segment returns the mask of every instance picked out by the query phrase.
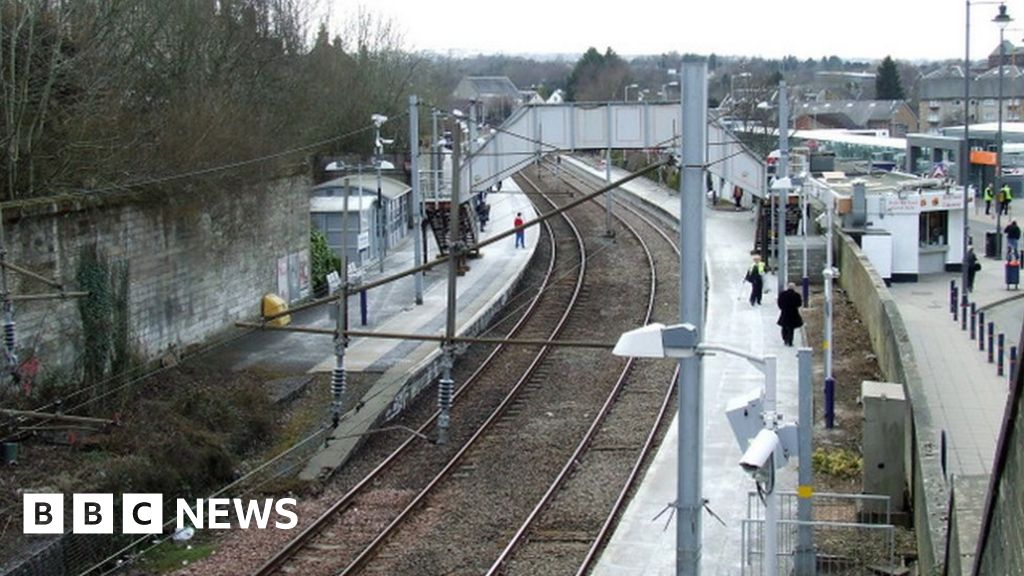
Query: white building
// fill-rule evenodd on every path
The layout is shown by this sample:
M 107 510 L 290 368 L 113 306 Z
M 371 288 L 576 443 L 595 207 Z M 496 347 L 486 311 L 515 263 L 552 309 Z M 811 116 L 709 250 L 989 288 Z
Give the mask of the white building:
M 963 189 L 947 180 L 917 178 L 906 174 L 891 172 L 879 173 L 851 178 L 840 172 L 827 172 L 819 179 L 809 182 L 812 190 L 827 206 L 829 189 L 835 195 L 837 213 L 841 216 L 844 231 L 856 238 L 872 264 L 886 281 L 917 281 L 919 275 L 959 270 L 963 259 L 964 203 Z

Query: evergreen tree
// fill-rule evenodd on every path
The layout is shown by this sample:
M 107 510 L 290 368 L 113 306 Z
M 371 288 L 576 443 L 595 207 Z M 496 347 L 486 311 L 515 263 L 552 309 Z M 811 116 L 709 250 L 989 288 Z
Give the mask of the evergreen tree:
M 883 100 L 901 100 L 905 99 L 905 94 L 900 79 L 899 73 L 895 63 L 890 56 L 886 56 L 878 68 L 876 74 L 876 99 Z

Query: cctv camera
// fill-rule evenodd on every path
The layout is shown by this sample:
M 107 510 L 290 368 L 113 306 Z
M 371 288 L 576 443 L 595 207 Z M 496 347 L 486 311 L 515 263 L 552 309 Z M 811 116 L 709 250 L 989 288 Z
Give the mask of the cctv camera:
M 741 467 L 749 474 L 756 475 L 763 471 L 770 471 L 771 467 L 772 456 L 779 444 L 779 439 L 774 431 L 767 429 L 762 429 L 751 441 L 739 462 Z

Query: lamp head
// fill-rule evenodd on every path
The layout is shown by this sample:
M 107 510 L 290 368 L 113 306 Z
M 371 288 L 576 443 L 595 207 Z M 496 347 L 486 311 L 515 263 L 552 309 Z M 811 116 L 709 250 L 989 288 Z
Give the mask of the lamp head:
M 613 350 L 613 354 L 619 356 L 658 358 L 675 358 L 691 356 L 696 353 L 696 349 L 699 343 L 697 331 L 693 325 L 686 323 L 669 326 L 659 323 L 654 323 L 647 326 L 629 331 L 622 334 Z
M 388 120 L 387 116 L 380 114 L 371 114 L 371 120 L 375 125 L 375 126 L 379 127 Z
M 999 12 L 997 16 L 993 18 L 993 22 L 997 24 L 997 25 L 1001 30 L 1006 28 L 1013 19 L 1007 14 L 1007 8 L 1005 4 L 1000 4 L 999 8 Z

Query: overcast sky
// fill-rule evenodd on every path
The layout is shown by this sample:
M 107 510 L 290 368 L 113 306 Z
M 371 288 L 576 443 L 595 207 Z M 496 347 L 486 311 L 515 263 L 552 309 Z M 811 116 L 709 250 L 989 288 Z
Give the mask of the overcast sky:
M 846 59 L 862 58 L 879 59 L 887 55 L 904 60 L 963 59 L 965 38 L 965 0 L 785 0 L 773 2 L 758 0 L 676 0 L 587 2 L 524 0 L 326 0 L 333 30 L 340 30 L 341 22 L 359 6 L 391 19 L 404 34 L 406 48 L 417 51 L 523 54 L 580 53 L 593 46 L 602 52 L 608 47 L 625 56 L 671 52 L 747 56 L 816 58 L 833 55 Z M 982 59 L 998 46 L 999 30 L 991 21 L 998 11 L 997 5 L 976 2 L 971 7 L 971 59 Z M 1024 44 L 1024 19 L 1012 23 L 1004 35 L 1015 44 Z M 1024 18 L 1024 3 L 1009 3 L 1009 15 Z

